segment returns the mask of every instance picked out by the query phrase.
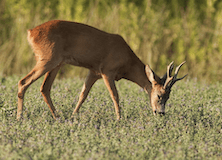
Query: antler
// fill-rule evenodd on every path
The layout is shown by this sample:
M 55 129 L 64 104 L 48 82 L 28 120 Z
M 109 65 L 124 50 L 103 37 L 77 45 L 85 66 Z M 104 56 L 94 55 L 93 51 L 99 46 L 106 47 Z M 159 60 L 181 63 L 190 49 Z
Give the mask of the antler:
M 178 67 L 177 65 L 175 72 L 175 74 L 172 78 L 171 74 L 173 67 L 173 62 L 171 62 L 167 68 L 167 76 L 164 86 L 164 88 L 165 90 L 170 82 L 169 89 L 173 86 L 174 83 L 180 80 L 181 80 L 187 76 L 187 74 L 181 78 L 177 78 L 178 73 L 183 64 L 187 62 L 186 61 L 182 62 Z
M 164 84 L 164 88 L 165 90 L 170 81 L 172 81 L 173 77 L 171 77 L 171 73 L 173 69 L 174 65 L 172 64 L 175 62 L 172 61 L 167 67 L 166 79 Z
M 187 76 L 189 74 L 187 74 L 184 76 L 180 78 L 177 78 L 178 73 L 183 64 L 184 64 L 187 62 L 185 61 L 183 62 L 177 67 L 175 71 L 175 76 L 174 74 L 173 79 L 170 85 L 170 89 L 172 87 L 174 83 L 180 80 L 181 80 Z

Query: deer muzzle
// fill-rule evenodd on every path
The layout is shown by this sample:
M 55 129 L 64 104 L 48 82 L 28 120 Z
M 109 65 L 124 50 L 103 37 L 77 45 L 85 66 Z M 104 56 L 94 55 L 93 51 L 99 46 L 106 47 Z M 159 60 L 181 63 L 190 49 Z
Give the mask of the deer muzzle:
M 153 112 L 154 115 L 158 115 L 157 114 L 161 116 L 164 116 L 165 114 L 165 112 L 163 111 L 157 112 L 159 111 L 155 110 Z

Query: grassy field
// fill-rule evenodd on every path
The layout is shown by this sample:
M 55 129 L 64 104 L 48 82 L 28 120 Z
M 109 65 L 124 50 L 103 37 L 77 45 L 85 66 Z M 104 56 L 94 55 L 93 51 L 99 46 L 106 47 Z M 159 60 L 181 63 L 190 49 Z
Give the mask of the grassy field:
M 92 89 L 86 101 L 80 110 L 80 118 L 72 122 L 67 120 L 71 115 L 77 102 L 79 93 L 83 84 L 83 80 L 77 79 L 66 79 L 60 80 L 56 79 L 52 88 L 51 95 L 56 108 L 59 112 L 61 119 L 54 121 L 51 116 L 51 114 L 39 91 L 41 85 L 42 79 L 37 81 L 27 90 L 24 105 L 24 119 L 18 123 L 16 119 L 17 93 L 17 82 L 21 77 L 14 76 L 0 79 L 0 159 L 107 159 L 222 159 L 222 84 L 218 83 L 209 85 L 201 84 L 192 80 L 185 79 L 174 86 L 169 100 L 166 106 L 166 115 L 162 117 L 157 116 L 153 116 L 148 97 L 143 90 L 133 83 L 123 80 L 117 82 L 117 87 L 119 91 L 122 116 L 121 121 L 116 121 L 116 117 L 112 101 L 105 86 L 102 81 L 98 81 Z

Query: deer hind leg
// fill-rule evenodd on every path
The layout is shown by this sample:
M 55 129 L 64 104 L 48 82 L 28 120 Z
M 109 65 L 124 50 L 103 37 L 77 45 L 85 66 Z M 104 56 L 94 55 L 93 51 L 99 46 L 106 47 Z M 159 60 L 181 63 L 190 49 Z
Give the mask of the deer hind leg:
M 102 75 L 102 77 L 107 88 L 113 101 L 115 107 L 115 111 L 117 116 L 117 120 L 119 120 L 121 118 L 120 111 L 119 102 L 119 98 L 117 90 L 115 84 L 114 79 L 106 75 Z
M 18 101 L 17 116 L 17 120 L 21 119 L 23 107 L 24 96 L 26 91 L 30 85 L 47 72 L 51 70 L 56 67 L 56 64 L 54 63 L 50 63 L 42 61 L 38 62 L 37 62 L 36 66 L 32 69 L 30 73 L 28 74 L 22 79 L 18 82 Z
M 89 71 L 89 73 L 86 79 L 81 92 L 79 96 L 79 99 L 75 109 L 72 115 L 72 119 L 73 118 L 75 113 L 79 113 L 78 112 L 81 106 L 84 102 L 87 97 L 88 94 L 91 88 L 96 81 L 100 78 L 101 78 L 100 76 L 96 75 L 91 71 Z
M 53 70 L 46 73 L 45 76 L 44 80 L 40 89 L 41 92 L 43 96 L 44 100 L 47 104 L 51 112 L 54 119 L 58 118 L 59 116 L 53 104 L 50 96 L 50 92 L 52 84 L 60 68 L 60 66 L 57 66 L 57 67 L 53 69 Z

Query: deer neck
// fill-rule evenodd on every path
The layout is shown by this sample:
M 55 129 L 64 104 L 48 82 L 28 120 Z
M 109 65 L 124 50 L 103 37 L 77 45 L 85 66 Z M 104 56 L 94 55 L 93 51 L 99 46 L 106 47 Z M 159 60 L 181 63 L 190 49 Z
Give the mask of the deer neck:
M 148 80 L 145 70 L 145 65 L 140 61 L 138 62 L 133 65 L 132 66 L 130 70 L 129 70 L 130 72 L 126 78 L 127 79 L 137 84 L 144 89 L 146 93 L 151 94 L 152 85 L 150 81 Z

